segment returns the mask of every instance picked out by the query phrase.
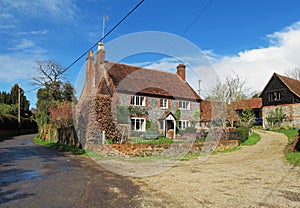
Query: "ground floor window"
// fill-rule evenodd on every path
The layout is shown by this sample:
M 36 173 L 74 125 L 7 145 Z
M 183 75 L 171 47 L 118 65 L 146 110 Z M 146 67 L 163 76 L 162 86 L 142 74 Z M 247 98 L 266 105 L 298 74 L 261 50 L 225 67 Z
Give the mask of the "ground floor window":
M 190 121 L 186 120 L 179 120 L 179 129 L 183 130 L 190 126 Z
M 145 118 L 131 118 L 131 130 L 136 131 L 145 131 L 146 122 Z

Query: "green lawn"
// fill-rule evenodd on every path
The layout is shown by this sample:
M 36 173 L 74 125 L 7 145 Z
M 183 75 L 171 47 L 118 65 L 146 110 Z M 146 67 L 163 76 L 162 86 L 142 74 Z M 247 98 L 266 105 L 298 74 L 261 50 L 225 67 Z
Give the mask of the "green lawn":
M 292 130 L 288 129 L 289 130 L 283 129 L 276 129 L 278 130 L 274 130 L 274 131 L 285 134 L 288 138 L 288 145 L 285 152 L 285 157 L 289 163 L 296 166 L 300 166 L 300 152 L 293 152 L 292 149 L 292 143 L 295 138 L 295 136 L 298 130 L 296 129 Z
M 253 132 L 245 142 L 241 143 L 242 146 L 250 146 L 255 145 L 259 140 L 260 142 L 261 137 L 260 135 L 254 132 Z

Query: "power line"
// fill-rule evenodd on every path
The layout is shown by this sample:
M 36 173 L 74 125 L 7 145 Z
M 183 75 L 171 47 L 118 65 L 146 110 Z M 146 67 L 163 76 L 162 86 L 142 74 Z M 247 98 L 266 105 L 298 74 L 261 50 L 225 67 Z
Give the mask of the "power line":
M 128 17 L 145 1 L 143 0 L 142 0 L 129 12 L 112 28 L 99 40 L 92 46 L 76 59 L 67 67 L 59 73 L 62 74 L 64 73 L 69 69 L 81 59 L 91 50 L 96 46 L 97 46 L 98 42 L 100 42 L 102 41 L 114 30 Z M 36 90 L 42 87 L 43 86 L 40 86 L 33 89 L 25 91 L 27 92 L 31 92 Z
M 38 86 L 38 87 L 25 91 L 25 94 L 27 92 L 31 92 L 41 88 L 43 86 Z
M 61 72 L 61 74 L 68 70 L 69 69 L 82 58 L 91 50 L 96 46 L 97 46 L 98 42 L 101 42 L 103 40 L 114 30 L 129 16 L 145 1 L 143 0 L 142 0 L 126 15 L 112 28 L 98 41 L 91 47 L 80 56 L 67 67 Z
M 214 0 L 210 0 L 198 14 L 191 23 L 181 35 L 181 36 L 185 36 L 183 35 L 188 32 L 188 31 L 199 18 L 208 8 L 213 1 Z

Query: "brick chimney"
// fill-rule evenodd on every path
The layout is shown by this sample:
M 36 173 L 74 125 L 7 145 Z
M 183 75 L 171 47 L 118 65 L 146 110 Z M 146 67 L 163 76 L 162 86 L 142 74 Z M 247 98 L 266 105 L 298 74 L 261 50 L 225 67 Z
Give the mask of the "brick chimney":
M 180 64 L 175 68 L 177 68 L 177 72 L 176 72 L 179 77 L 183 80 L 186 81 L 186 66 L 184 64 Z
M 98 44 L 98 49 L 96 53 L 96 63 L 97 65 L 102 64 L 105 62 L 105 53 L 104 44 L 100 42 Z
M 85 85 L 86 83 L 87 90 L 91 90 L 92 84 L 93 86 L 94 70 L 94 58 L 92 50 L 90 50 L 88 54 L 88 57 L 86 59 L 86 80 Z

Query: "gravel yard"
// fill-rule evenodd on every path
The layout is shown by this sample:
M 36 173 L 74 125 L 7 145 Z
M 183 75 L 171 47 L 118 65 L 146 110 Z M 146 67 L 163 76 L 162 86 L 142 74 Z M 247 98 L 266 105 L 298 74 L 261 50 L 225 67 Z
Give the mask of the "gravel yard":
M 244 147 L 240 150 L 228 153 L 219 153 L 215 155 L 211 155 L 205 162 L 195 159 L 178 163 L 173 167 L 162 173 L 152 176 L 132 179 L 136 184 L 140 186 L 142 192 L 141 199 L 143 207 L 244 207 L 300 207 L 300 168 L 289 165 L 284 158 L 284 150 L 287 144 L 287 138 L 281 133 L 258 131 L 262 138 L 255 146 Z

